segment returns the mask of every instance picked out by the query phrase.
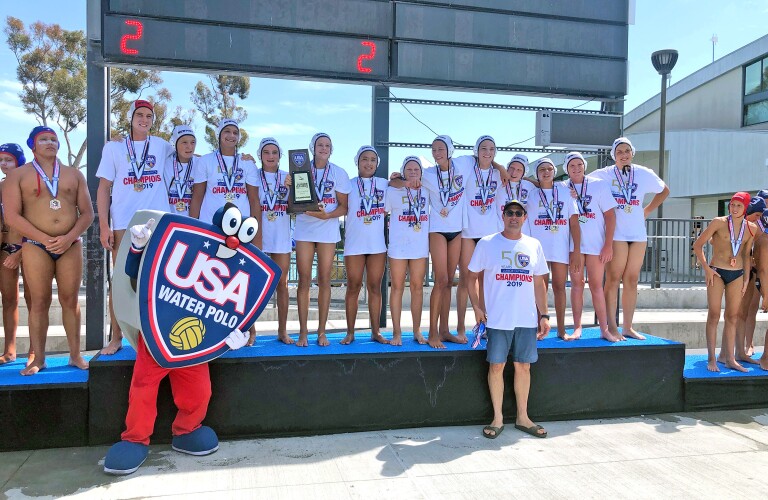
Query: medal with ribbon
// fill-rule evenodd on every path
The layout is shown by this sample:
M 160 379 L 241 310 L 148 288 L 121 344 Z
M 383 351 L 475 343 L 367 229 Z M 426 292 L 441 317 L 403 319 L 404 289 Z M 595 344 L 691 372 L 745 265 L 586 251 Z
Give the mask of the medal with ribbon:
M 375 180 L 372 176 L 370 179 L 371 183 L 370 195 L 366 195 L 364 185 L 363 178 L 359 177 L 358 176 L 357 181 L 360 196 L 363 203 L 364 210 L 365 216 L 370 215 L 372 209 L 373 203 L 375 196 Z
M 315 188 L 319 203 L 322 203 L 323 197 L 324 187 L 328 177 L 330 169 L 330 163 L 326 165 L 324 170 L 322 179 L 320 183 L 317 182 L 317 169 L 315 165 L 314 161 L 312 161 L 311 166 L 311 172 L 313 180 L 315 183 Z
M 281 180 L 280 177 L 280 172 L 278 169 L 275 174 L 275 180 L 274 189 L 270 189 L 266 177 L 264 170 L 262 168 L 261 173 L 261 178 L 263 190 L 265 194 L 265 198 L 269 211 L 273 212 L 275 208 L 277 202 L 279 189 Z
M 437 177 L 440 197 L 441 202 L 445 210 L 447 208 L 450 195 L 451 186 L 453 185 L 454 173 L 454 168 L 452 160 L 449 165 L 448 174 L 447 184 L 443 182 L 441 170 L 438 164 L 435 169 Z
M 138 163 L 132 139 L 129 137 L 124 138 L 132 170 L 136 179 L 134 186 L 134 191 L 141 191 L 144 189 L 144 185 L 141 179 L 143 175 L 146 164 L 150 142 L 150 138 L 148 135 L 144 145 L 140 164 Z
M 227 192 L 225 195 L 225 201 L 234 201 L 235 197 L 234 192 L 237 171 L 238 159 L 237 150 L 235 153 L 231 170 L 228 169 L 221 153 L 220 150 L 216 150 L 216 157 L 219 165 L 219 169 L 222 174 Z
M 417 232 L 421 230 L 421 224 L 420 220 L 421 214 L 421 189 L 420 187 L 416 193 L 416 197 L 415 201 L 410 188 L 406 188 L 406 193 L 408 198 L 409 204 L 409 212 L 414 214 L 415 218 L 414 229 Z
M 557 224 L 558 216 L 559 199 L 557 187 L 553 185 L 552 191 L 553 203 L 554 204 L 550 205 L 547 200 L 546 195 L 543 188 L 539 188 L 539 194 L 541 201 L 545 208 L 545 210 L 552 223 L 549 230 L 556 233 L 558 229 Z
M 735 268 L 737 264 L 737 260 L 736 258 L 739 252 L 742 243 L 745 227 L 747 224 L 746 220 L 742 220 L 742 222 L 738 238 L 734 238 L 734 232 L 733 221 L 732 216 L 728 215 L 728 223 L 730 239 L 732 250 L 732 257 L 730 260 L 730 265 Z
M 192 157 L 189 161 L 185 172 L 183 163 L 179 162 L 176 153 L 173 156 L 173 183 L 176 188 L 178 200 L 176 206 L 177 211 L 182 212 L 186 211 L 186 204 L 183 200 L 187 191 L 187 183 L 192 170 Z M 182 173 L 184 174 L 182 179 Z
M 525 201 L 520 199 L 521 187 L 522 182 L 515 183 L 516 185 L 514 189 L 514 193 L 513 194 L 512 182 L 508 182 L 506 186 L 506 190 L 508 195 L 508 201 L 512 200 Z
M 621 192 L 624 197 L 625 201 L 625 206 L 624 211 L 629 214 L 632 210 L 631 203 L 631 199 L 633 190 L 634 180 L 634 171 L 630 165 L 629 170 L 628 181 L 629 182 L 625 183 L 622 175 L 617 166 L 614 166 L 614 172 L 618 182 Z
M 587 187 L 588 181 L 586 177 L 585 177 L 582 182 L 580 191 L 576 189 L 575 184 L 571 181 L 569 181 L 570 187 L 576 193 L 577 201 L 577 207 L 579 211 L 579 216 L 578 218 L 579 222 L 583 224 L 587 222 L 587 202 L 586 204 Z
M 61 202 L 57 199 L 60 169 L 60 165 L 57 159 L 54 162 L 53 175 L 51 179 L 46 175 L 42 168 L 34 158 L 32 163 L 40 178 L 42 178 L 53 199 L 50 201 L 49 206 L 52 210 L 59 210 L 61 207 Z
M 491 167 L 488 168 L 488 174 L 485 180 L 483 182 L 481 169 L 479 167 L 479 163 L 476 161 L 474 166 L 475 174 L 479 191 L 481 196 L 482 204 L 481 212 L 485 213 L 487 209 L 487 202 L 489 195 L 491 179 L 494 169 Z

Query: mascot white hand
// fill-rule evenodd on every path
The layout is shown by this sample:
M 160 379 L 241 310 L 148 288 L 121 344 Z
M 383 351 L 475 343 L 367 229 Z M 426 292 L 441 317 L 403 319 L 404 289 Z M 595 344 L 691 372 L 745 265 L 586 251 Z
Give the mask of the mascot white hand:
M 225 342 L 231 350 L 236 350 L 240 348 L 245 346 L 249 338 L 249 334 L 240 330 L 236 328 L 225 338 Z
M 140 249 L 144 248 L 150 239 L 155 221 L 155 219 L 151 218 L 144 224 L 135 225 L 130 228 L 131 243 L 135 248 Z

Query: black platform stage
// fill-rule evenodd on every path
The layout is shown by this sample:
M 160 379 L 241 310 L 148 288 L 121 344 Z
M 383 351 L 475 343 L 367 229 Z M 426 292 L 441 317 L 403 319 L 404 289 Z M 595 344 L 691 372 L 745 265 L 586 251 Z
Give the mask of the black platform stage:
M 685 411 L 724 409 L 736 409 L 759 408 L 768 406 L 768 372 L 761 369 L 759 365 L 741 362 L 748 372 L 741 372 L 730 369 L 721 364 L 718 365 L 720 372 L 708 372 L 707 367 L 707 355 L 693 355 L 686 357 L 684 374 L 685 388 Z M 758 359 L 760 354 L 756 354 L 753 359 Z

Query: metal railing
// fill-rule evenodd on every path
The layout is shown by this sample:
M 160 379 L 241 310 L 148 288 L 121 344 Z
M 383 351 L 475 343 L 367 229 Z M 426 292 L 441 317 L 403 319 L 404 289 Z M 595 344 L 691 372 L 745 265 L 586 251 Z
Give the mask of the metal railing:
M 702 219 L 664 219 L 646 219 L 646 226 L 648 237 L 648 244 L 644 261 L 640 276 L 640 283 L 649 284 L 656 287 L 666 284 L 705 284 L 704 272 L 693 251 L 693 244 L 711 220 Z M 708 261 L 711 256 L 711 246 L 707 245 L 703 248 Z

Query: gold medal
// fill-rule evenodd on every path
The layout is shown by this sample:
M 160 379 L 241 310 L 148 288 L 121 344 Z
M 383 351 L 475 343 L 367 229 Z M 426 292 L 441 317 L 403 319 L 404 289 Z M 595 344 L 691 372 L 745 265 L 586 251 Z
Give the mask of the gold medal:
M 735 257 L 730 259 L 730 263 L 731 267 L 736 267 L 737 261 L 737 260 Z
M 578 218 L 579 223 L 584 224 L 587 222 L 587 217 L 584 215 L 580 215 Z
M 183 201 L 178 201 L 175 205 L 175 207 L 178 212 L 182 212 L 186 211 L 186 203 Z
M 234 193 L 230 192 L 227 192 L 224 197 L 225 201 L 229 202 L 233 202 L 235 200 L 235 196 Z
M 448 210 L 445 208 L 444 208 L 440 210 L 440 216 L 444 218 L 446 218 L 448 215 Z
M 143 191 L 144 187 L 144 183 L 138 181 L 133 185 L 134 191 L 139 192 Z
M 481 214 L 485 214 L 487 208 L 486 205 L 482 205 L 481 208 Z
M 372 218 L 368 216 L 364 217 L 363 216 L 363 221 L 365 225 L 369 225 L 372 224 Z
M 624 212 L 629 214 L 630 213 L 632 212 L 632 208 L 631 205 L 627 204 L 624 207 Z
M 559 229 L 557 225 L 556 224 L 552 224 L 550 227 L 550 232 L 554 233 L 558 232 Z
M 274 211 L 270 211 L 267 213 L 267 217 L 268 221 L 272 222 L 276 220 L 277 216 L 277 215 Z
M 421 224 L 420 222 L 416 222 L 413 227 L 414 231 L 416 232 L 420 232 L 421 230 Z

